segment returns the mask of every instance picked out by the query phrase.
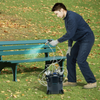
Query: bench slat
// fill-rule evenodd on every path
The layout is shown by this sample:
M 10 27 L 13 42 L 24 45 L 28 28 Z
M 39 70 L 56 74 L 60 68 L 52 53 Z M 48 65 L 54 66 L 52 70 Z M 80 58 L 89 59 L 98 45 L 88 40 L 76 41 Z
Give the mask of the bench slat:
M 0 41 L 0 62 L 4 62 L 3 63 L 3 64 L 1 63 L 0 63 L 1 65 L 0 71 L 6 66 L 10 67 L 12 68 L 13 76 L 13 80 L 16 81 L 17 81 L 16 75 L 17 73 L 17 66 L 19 63 L 30 62 L 37 62 L 48 61 L 50 62 L 48 63 L 53 63 L 53 59 L 55 63 L 55 61 L 60 61 L 59 64 L 62 68 L 63 66 L 63 61 L 67 58 L 64 56 L 59 56 L 51 57 L 49 56 L 49 52 L 55 52 L 56 50 L 56 46 L 51 46 L 51 45 L 49 46 L 44 44 L 48 41 L 46 40 L 26 40 L 24 41 Z M 39 53 L 44 53 L 44 56 L 46 57 L 38 58 L 35 57 L 31 59 L 27 58 L 28 59 L 24 58 L 22 59 L 24 60 L 20 60 L 20 54 L 36 54 Z M 14 58 L 10 56 L 8 56 L 14 59 L 10 60 L 4 60 L 3 61 L 2 56 L 3 54 L 5 58 L 5 55 L 18 55 L 19 59 L 18 60 L 14 60 L 15 56 Z M 45 62 L 45 67 L 46 65 L 48 62 Z M 53 47 L 52 49 L 49 47 L 52 47 Z M 9 63 L 6 62 L 11 62 Z M 2 65 L 4 64 L 4 66 Z
M 0 46 L 0 50 L 9 50 L 22 49 L 27 49 L 40 48 L 49 48 L 49 47 L 48 45 L 42 44 L 40 45 L 26 45 L 14 46 Z M 51 46 L 50 44 L 50 47 L 53 47 L 55 46 Z
M 39 58 L 33 59 L 19 60 L 8 60 L 7 62 L 15 63 L 19 63 L 30 62 L 35 62 L 44 61 L 57 60 L 62 59 L 66 59 L 66 57 L 64 56 L 58 56 L 54 57 L 49 57 L 45 58 L 47 57 L 43 58 Z M 4 62 L 5 62 L 5 61 L 4 60 Z
M 30 50 L 18 51 L 4 51 L 6 52 L 0 51 L 0 55 L 12 55 L 25 54 L 29 54 L 42 53 L 52 52 L 52 51 L 53 50 L 53 53 L 54 51 L 55 53 L 56 49 L 52 49 L 51 51 L 51 49 L 39 49 L 41 50 L 38 49 L 36 50 Z
M 47 40 L 26 40 L 28 41 L 24 40 L 26 41 L 0 41 L 0 45 L 7 45 L 20 44 L 26 44 L 39 43 L 46 43 Z

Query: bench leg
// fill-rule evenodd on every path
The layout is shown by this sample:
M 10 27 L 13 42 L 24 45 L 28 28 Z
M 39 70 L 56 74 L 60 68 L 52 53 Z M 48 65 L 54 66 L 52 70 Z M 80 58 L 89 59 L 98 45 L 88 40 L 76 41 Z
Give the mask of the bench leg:
M 58 63 L 60 67 L 60 70 L 63 71 L 64 60 L 63 59 L 58 61 L 61 61 Z
M 45 69 L 48 68 L 51 63 L 50 61 L 45 61 Z
M 49 67 L 49 65 L 55 62 L 56 62 L 56 60 L 53 60 L 49 61 L 45 61 L 45 69 Z
M 55 62 L 59 62 L 58 63 L 60 67 L 61 72 L 63 69 L 63 67 L 64 59 L 61 60 L 61 59 L 57 60 L 52 61 L 54 60 L 48 61 L 46 61 L 45 64 L 45 70 L 48 66 L 49 68 L 49 65 Z
M 1 70 L 4 68 L 1 62 L 0 63 L 0 72 L 1 74 Z M 0 62 L 1 60 L 2 61 L 2 56 L 0 56 Z
M 8 62 L 4 61 L 6 62 L 0 62 L 0 74 L 2 70 L 2 69 L 10 65 L 12 63 Z
M 16 77 L 17 71 L 17 66 L 18 64 L 17 63 L 13 63 L 5 61 L 6 62 L 0 62 L 0 73 L 1 71 L 4 67 L 11 67 L 12 68 L 13 76 L 13 81 L 17 81 Z
M 12 64 L 11 66 L 13 74 L 13 81 L 17 81 L 17 75 L 16 77 L 17 73 L 17 65 L 19 64 Z
M 0 74 L 2 70 L 4 67 L 4 65 L 1 61 L 0 64 Z
M 0 74 L 1 72 L 4 67 L 0 65 Z

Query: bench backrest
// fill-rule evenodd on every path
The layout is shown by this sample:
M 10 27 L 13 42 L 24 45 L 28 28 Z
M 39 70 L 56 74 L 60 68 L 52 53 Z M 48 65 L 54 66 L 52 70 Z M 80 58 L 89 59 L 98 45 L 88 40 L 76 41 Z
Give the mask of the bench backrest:
M 25 41 L 1 41 L 0 44 L 0 56 L 5 55 L 3 56 L 8 55 L 12 55 L 27 54 L 41 53 L 45 53 L 47 57 L 48 52 L 49 53 L 50 52 L 55 52 L 56 50 L 54 46 L 50 46 L 50 47 L 48 45 L 45 45 L 45 44 L 47 40 L 29 40 Z M 50 48 L 51 47 L 53 47 L 52 51 Z

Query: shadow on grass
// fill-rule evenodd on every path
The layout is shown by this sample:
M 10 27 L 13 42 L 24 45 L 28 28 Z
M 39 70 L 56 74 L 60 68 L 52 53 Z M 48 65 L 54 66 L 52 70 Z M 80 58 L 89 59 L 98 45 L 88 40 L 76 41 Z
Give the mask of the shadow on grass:
M 38 85 L 38 90 L 42 92 L 47 93 L 47 86 L 40 85 L 39 87 Z M 77 83 L 77 86 L 82 87 L 87 84 L 83 83 Z M 35 86 L 34 88 L 36 88 Z
M 20 75 L 18 76 L 22 79 L 26 79 L 26 77 L 34 76 L 34 77 L 38 78 L 39 73 L 43 71 L 45 69 L 36 67 L 30 67 L 26 68 L 25 66 L 21 66 L 17 67 L 17 77 L 19 73 Z M 5 68 L 1 71 L 0 75 L 5 75 L 12 74 L 12 79 L 13 77 L 13 76 L 11 68 Z M 7 80 L 9 80 L 9 77 L 5 77 L 5 76 L 3 77 Z M 24 75 L 21 75 L 22 74 Z M 44 89 L 43 88 L 43 90 L 44 90 Z M 41 91 L 42 91 L 42 90 L 41 89 Z
M 19 74 L 23 73 L 27 73 L 26 77 L 28 74 L 28 73 L 33 72 L 32 75 L 38 76 L 39 75 L 35 73 L 39 73 L 44 70 L 43 68 L 39 68 L 35 66 L 33 67 L 27 67 L 23 65 L 19 66 L 17 68 L 17 74 L 21 73 Z M 1 74 L 0 72 L 1 75 L 6 74 L 12 74 L 12 72 L 11 68 L 7 67 L 8 68 L 4 67 L 6 68 L 2 69 Z
M 45 69 L 34 67 L 30 67 L 32 68 L 24 68 L 23 71 L 18 72 L 20 71 L 17 72 L 20 73 L 28 73 L 23 76 L 21 77 L 24 78 L 25 78 L 31 75 L 38 77 L 39 73 L 43 71 Z
M 47 87 L 40 84 L 38 87 L 34 86 L 34 89 L 38 88 L 38 90 L 45 93 L 46 95 L 47 91 Z
M 82 87 L 87 84 L 84 83 L 77 83 L 77 86 L 80 86 Z

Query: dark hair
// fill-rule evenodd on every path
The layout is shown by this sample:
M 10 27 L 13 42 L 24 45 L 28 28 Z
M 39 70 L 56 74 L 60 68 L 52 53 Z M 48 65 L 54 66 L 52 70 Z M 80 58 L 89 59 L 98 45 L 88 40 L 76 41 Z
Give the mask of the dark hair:
M 52 10 L 53 12 L 61 9 L 62 8 L 65 10 L 67 10 L 64 4 L 62 3 L 56 3 L 52 8 Z

